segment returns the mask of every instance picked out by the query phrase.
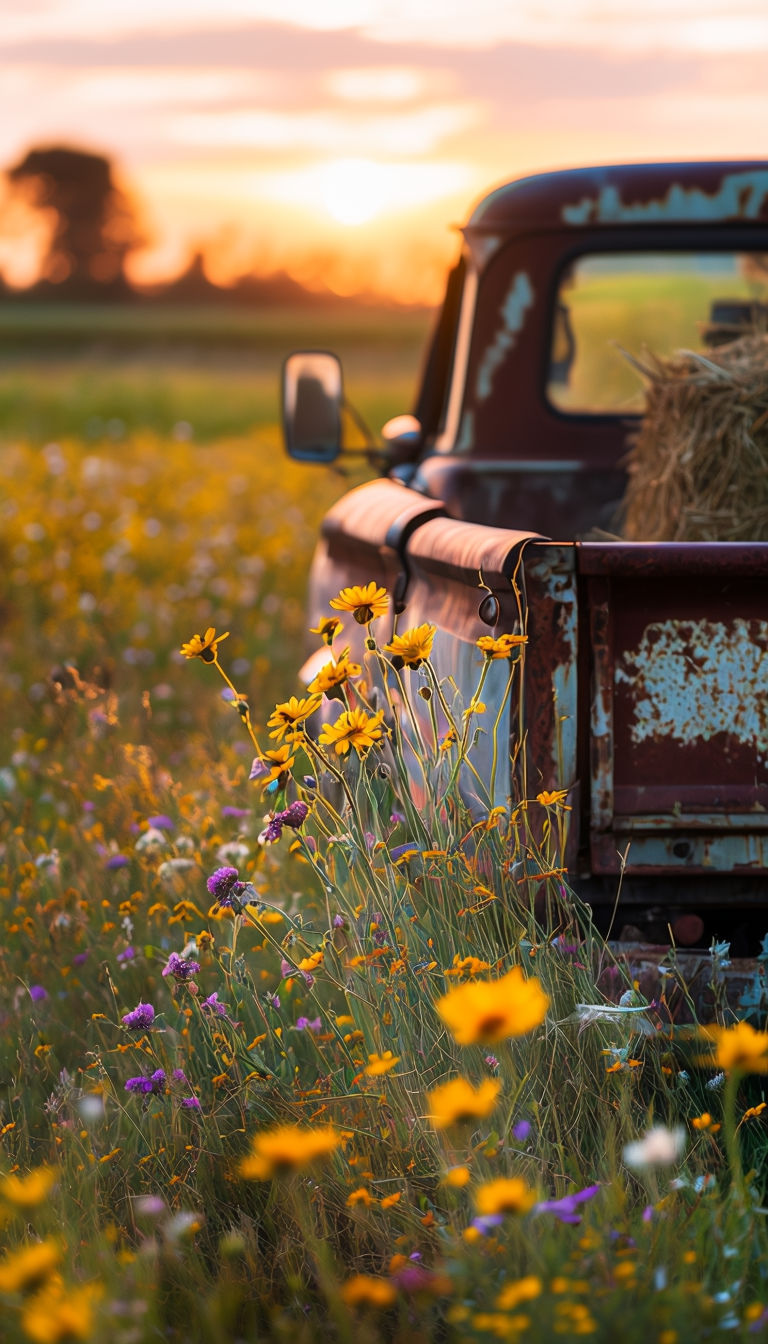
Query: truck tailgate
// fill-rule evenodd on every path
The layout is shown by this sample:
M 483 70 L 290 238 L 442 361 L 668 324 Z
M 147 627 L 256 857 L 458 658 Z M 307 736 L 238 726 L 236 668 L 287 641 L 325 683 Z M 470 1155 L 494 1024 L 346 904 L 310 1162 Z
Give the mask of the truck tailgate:
M 595 542 L 576 545 L 576 565 L 582 589 L 580 631 L 589 638 L 590 764 L 589 839 L 591 871 L 604 874 L 618 873 L 628 846 L 627 871 L 638 873 L 760 874 L 768 864 L 768 543 L 611 543 Z

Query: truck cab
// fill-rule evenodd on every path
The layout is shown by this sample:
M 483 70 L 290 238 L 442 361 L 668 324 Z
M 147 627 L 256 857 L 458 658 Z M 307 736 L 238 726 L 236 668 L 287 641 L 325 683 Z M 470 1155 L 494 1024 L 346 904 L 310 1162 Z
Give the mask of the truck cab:
M 502 793 L 568 788 L 572 811 L 566 858 L 572 880 L 596 904 L 611 904 L 621 881 L 623 902 L 661 911 L 664 923 L 690 910 L 764 910 L 768 892 L 768 543 L 627 541 L 621 534 L 628 440 L 643 411 L 643 364 L 648 355 L 717 344 L 768 317 L 768 162 L 608 166 L 543 174 L 510 183 L 489 194 L 470 215 L 432 340 L 413 417 L 383 430 L 385 474 L 341 498 L 325 519 L 310 578 L 310 613 L 315 624 L 341 586 L 375 580 L 392 592 L 400 629 L 427 621 L 439 628 L 434 650 L 438 673 L 468 684 L 478 635 L 524 627 L 529 639 L 519 701 L 510 714 L 510 739 L 523 724 L 524 743 Z M 333 365 L 317 366 L 329 390 L 325 412 L 300 417 L 296 358 L 306 379 L 313 356 L 289 358 L 285 372 L 286 439 L 296 456 L 330 461 L 340 450 L 341 380 L 334 386 Z

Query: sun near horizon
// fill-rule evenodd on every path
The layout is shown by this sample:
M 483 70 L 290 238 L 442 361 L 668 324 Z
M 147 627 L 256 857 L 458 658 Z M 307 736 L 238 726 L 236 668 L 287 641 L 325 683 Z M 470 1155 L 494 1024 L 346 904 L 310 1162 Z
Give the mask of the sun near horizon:
M 725 19 L 716 0 L 648 0 L 640 12 L 627 0 L 601 7 L 588 0 L 517 0 L 511 5 L 481 0 L 471 7 L 456 0 L 334 0 L 319 11 L 305 0 L 221 0 L 215 11 L 203 0 L 117 0 L 105 7 L 92 0 L 45 0 L 25 9 L 17 0 L 4 19 L 4 86 L 15 112 L 0 125 L 0 166 L 6 169 L 34 145 L 66 144 L 107 154 L 137 207 L 148 241 L 129 257 L 128 274 L 137 285 L 161 282 L 181 273 L 194 253 L 202 252 L 209 277 L 225 285 L 243 274 L 285 271 L 311 289 L 378 295 L 400 303 L 435 303 L 459 246 L 457 232 L 480 197 L 505 180 L 542 170 L 595 163 L 663 159 L 768 157 L 768 92 L 763 74 L 768 46 L 768 12 L 755 0 L 736 0 Z M 45 243 L 46 222 L 5 204 L 0 214 L 0 271 L 12 286 L 31 283 Z

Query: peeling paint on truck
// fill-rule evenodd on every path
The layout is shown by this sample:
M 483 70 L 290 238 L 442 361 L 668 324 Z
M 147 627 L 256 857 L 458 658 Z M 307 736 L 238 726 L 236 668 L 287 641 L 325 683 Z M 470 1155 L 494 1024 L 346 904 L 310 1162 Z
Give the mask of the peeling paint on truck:
M 478 400 L 483 401 L 490 395 L 494 375 L 508 353 L 514 346 L 517 336 L 523 329 L 527 309 L 533 304 L 534 294 L 528 275 L 521 270 L 515 274 L 510 288 L 501 308 L 502 325 L 483 357 L 477 376 L 476 393 Z
M 756 745 L 762 760 L 768 759 L 768 622 L 737 619 L 727 624 L 707 620 L 654 622 L 646 627 L 639 647 L 623 653 L 616 666 L 616 682 L 631 685 L 633 706 L 630 730 L 633 742 L 665 737 L 687 744 L 707 741 L 719 733 L 726 733 L 745 745 Z
M 576 226 L 592 223 L 604 224 L 704 222 L 736 217 L 758 220 L 763 205 L 768 197 L 768 170 L 732 173 L 723 177 L 718 191 L 711 195 L 698 188 L 685 188 L 679 184 L 672 184 L 664 198 L 623 203 L 619 189 L 613 185 L 604 186 L 595 198 L 584 197 L 578 202 L 563 206 L 562 215 L 564 223 Z

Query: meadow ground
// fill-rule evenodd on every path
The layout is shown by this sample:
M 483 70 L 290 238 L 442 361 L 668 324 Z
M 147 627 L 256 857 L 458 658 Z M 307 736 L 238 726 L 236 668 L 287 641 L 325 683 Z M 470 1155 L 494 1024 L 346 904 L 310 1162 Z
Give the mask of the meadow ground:
M 464 706 L 430 671 L 428 628 L 397 651 L 376 635 L 365 670 L 344 661 L 343 625 L 368 614 L 360 594 L 341 605 L 332 678 L 307 694 L 295 677 L 305 646 L 303 588 L 319 520 L 351 479 L 286 462 L 276 428 L 280 356 L 303 339 L 274 331 L 259 346 L 174 349 L 15 353 L 6 333 L 0 378 L 2 750 L 0 762 L 0 1331 L 9 1344 L 301 1341 L 612 1339 L 641 1343 L 768 1336 L 763 1020 L 692 1039 L 627 984 L 557 865 L 564 799 L 549 794 L 470 814 L 459 781 L 470 765 L 488 660 L 507 658 L 513 695 L 524 646 L 478 649 L 478 693 Z M 351 398 L 373 426 L 410 405 L 425 319 L 322 335 L 316 318 L 307 343 L 341 349 Z M 432 734 L 392 709 L 403 688 L 417 689 L 435 712 Z M 423 765 L 426 804 L 416 810 L 403 763 L 411 740 Z M 308 715 L 330 692 L 343 700 L 336 724 L 316 731 Z

